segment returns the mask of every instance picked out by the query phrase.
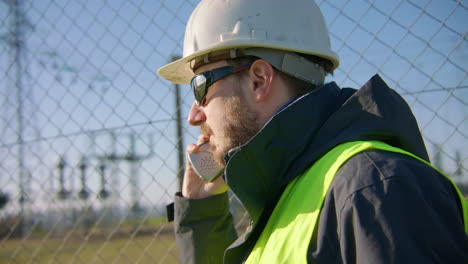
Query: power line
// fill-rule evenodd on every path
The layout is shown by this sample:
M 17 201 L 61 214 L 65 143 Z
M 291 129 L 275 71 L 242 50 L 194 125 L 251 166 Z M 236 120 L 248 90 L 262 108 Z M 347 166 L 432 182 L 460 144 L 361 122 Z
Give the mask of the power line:
M 431 89 L 414 91 L 406 92 L 400 92 L 401 95 L 409 95 L 426 93 L 437 92 L 445 91 L 448 92 L 452 92 L 456 90 L 467 89 L 468 87 L 468 86 L 459 86 L 457 87 L 445 88 Z
M 133 127 L 141 126 L 146 125 L 151 125 L 161 123 L 172 122 L 175 120 L 171 118 L 172 119 L 164 119 L 144 122 L 129 124 L 125 124 L 121 126 L 107 127 L 107 128 L 88 130 L 81 130 L 76 132 L 65 134 L 61 134 L 53 136 L 47 137 L 40 137 L 30 140 L 22 142 L 24 144 L 30 144 L 44 141 L 48 141 L 76 136 L 79 136 L 85 134 L 92 134 L 102 132 L 106 132 L 116 130 L 127 129 Z M 0 148 L 9 148 L 13 147 L 17 145 L 16 141 L 15 143 L 7 144 L 0 145 Z

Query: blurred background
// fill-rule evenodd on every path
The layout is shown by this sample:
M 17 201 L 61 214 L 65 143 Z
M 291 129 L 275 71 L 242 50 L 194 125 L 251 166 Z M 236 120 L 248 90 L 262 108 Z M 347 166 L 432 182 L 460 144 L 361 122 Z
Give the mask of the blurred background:
M 199 129 L 189 127 L 185 121 L 193 96 L 188 86 L 171 84 L 154 74 L 159 67 L 181 56 L 185 24 L 199 0 L 0 0 L 0 263 L 178 263 L 178 257 L 171 223 L 166 222 L 165 205 L 171 202 L 180 185 L 179 178 L 183 169 L 183 153 L 186 145 L 196 141 Z M 340 86 L 359 88 L 377 72 L 393 88 L 403 95 L 416 115 L 433 163 L 451 177 L 468 196 L 468 90 L 467 1 L 437 0 L 374 1 L 370 0 L 317 0 L 329 27 L 333 49 L 340 55 L 341 65 L 328 80 L 337 82 Z M 232 210 L 241 233 L 246 219 L 234 196 Z

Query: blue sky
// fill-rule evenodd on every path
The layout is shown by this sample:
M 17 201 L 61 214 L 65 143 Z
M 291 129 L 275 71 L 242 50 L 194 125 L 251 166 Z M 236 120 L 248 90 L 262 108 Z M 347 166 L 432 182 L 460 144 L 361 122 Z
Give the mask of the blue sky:
M 170 200 L 175 189 L 176 158 L 173 85 L 155 75 L 155 71 L 170 60 L 173 55 L 181 53 L 185 23 L 198 1 L 167 0 L 115 1 L 38 1 L 25 1 L 27 17 L 33 27 L 26 33 L 27 53 L 24 80 L 26 88 L 24 113 L 27 126 L 25 137 L 27 144 L 27 166 L 32 173 L 31 190 L 47 200 L 52 188 L 57 188 L 57 173 L 55 169 L 59 156 L 64 155 L 71 167 L 75 167 L 83 155 L 90 157 L 108 154 L 112 151 L 111 131 L 118 135 L 117 152 L 125 154 L 129 147 L 129 134 L 138 133 L 137 152 L 147 154 L 150 136 L 154 138 L 154 156 L 141 164 L 139 179 L 143 203 L 148 204 Z M 342 86 L 359 87 L 377 72 L 409 102 L 423 130 L 429 150 L 433 152 L 433 144 L 442 144 L 447 155 L 445 164 L 449 172 L 454 170 L 453 156 L 456 150 L 464 151 L 462 155 L 464 167 L 468 167 L 467 154 L 467 61 L 468 57 L 466 20 L 467 14 L 466 2 L 446 1 L 336 1 L 317 1 L 324 13 L 331 34 L 332 48 L 340 55 L 341 65 L 331 80 Z M 11 51 L 4 39 L 0 44 L 0 72 L 7 77 L 0 80 L 3 108 L 1 157 L 5 161 L 0 170 L 4 176 L 0 180 L 0 185 L 11 194 L 17 193 L 16 168 L 16 149 L 15 100 L 8 68 Z M 130 190 L 128 163 L 121 162 L 118 168 L 121 194 L 127 202 Z M 5 3 L 0 1 L 0 36 L 6 36 L 11 16 Z M 193 98 L 187 86 L 182 86 L 183 112 L 184 120 Z M 69 187 L 79 188 L 78 171 L 70 169 L 67 173 Z M 185 144 L 195 141 L 199 129 L 185 126 Z M 99 188 L 99 176 L 90 168 L 90 188 L 96 192 Z M 97 166 L 97 159 L 91 159 L 92 166 Z M 92 146 L 90 139 L 94 137 L 97 143 Z

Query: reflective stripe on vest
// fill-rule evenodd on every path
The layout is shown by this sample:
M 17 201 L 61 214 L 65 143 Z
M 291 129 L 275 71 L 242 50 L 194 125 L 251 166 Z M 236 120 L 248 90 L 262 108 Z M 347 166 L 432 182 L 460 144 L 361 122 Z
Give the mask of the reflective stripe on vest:
M 263 263 L 267 264 L 276 263 L 307 263 L 307 253 L 314 229 L 318 221 L 321 208 L 332 181 L 340 167 L 349 159 L 355 155 L 366 150 L 377 149 L 409 155 L 429 165 L 438 171 L 450 181 L 458 193 L 462 206 L 465 230 L 468 235 L 468 202 L 450 178 L 426 161 L 408 152 L 377 141 L 357 141 L 342 144 L 334 148 L 320 159 L 309 169 L 290 183 L 283 193 L 269 220 L 247 260 L 246 263 L 252 264 Z

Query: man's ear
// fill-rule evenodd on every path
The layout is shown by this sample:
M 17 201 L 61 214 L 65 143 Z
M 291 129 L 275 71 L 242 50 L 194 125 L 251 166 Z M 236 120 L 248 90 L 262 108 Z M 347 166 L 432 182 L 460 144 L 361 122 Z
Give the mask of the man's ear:
M 260 59 L 255 61 L 251 66 L 249 72 L 251 78 L 252 84 L 252 91 L 254 94 L 256 102 L 261 102 L 265 100 L 270 97 L 273 90 L 273 81 L 275 73 L 274 69 L 271 64 L 265 61 Z

